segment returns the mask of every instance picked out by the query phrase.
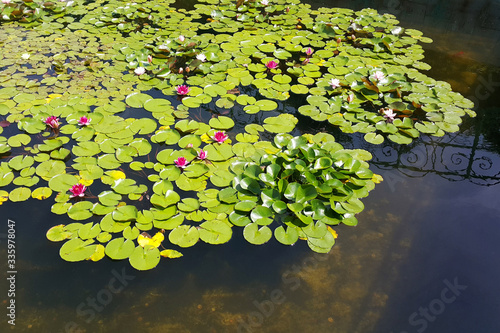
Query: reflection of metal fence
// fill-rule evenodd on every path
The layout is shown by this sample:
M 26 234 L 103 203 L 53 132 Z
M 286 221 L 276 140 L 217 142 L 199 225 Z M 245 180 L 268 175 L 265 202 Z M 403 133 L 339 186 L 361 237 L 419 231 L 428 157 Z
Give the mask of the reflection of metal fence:
M 450 135 L 440 138 L 430 137 L 417 141 L 410 145 L 404 146 L 393 144 L 387 144 L 379 150 L 372 150 L 373 160 L 369 163 L 385 170 L 397 170 L 410 178 L 421 177 L 427 174 L 436 174 L 451 181 L 458 181 L 467 180 L 477 185 L 492 186 L 500 183 L 500 155 L 488 150 L 488 146 L 482 142 L 479 132 L 473 137 L 460 134 Z

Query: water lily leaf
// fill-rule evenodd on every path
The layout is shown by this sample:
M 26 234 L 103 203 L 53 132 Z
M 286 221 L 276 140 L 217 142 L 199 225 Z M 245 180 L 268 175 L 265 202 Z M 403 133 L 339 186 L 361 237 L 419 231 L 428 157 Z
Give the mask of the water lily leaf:
M 127 105 L 133 108 L 140 108 L 144 107 L 145 102 L 146 102 L 151 99 L 152 99 L 152 97 L 146 94 L 140 93 L 132 93 L 126 97 L 125 101 Z
M 78 229 L 78 236 L 83 240 L 95 238 L 101 231 L 99 224 L 95 225 L 91 222 L 88 223 L 83 225 Z
M 123 195 L 127 195 L 136 191 L 138 188 L 135 181 L 131 179 L 122 179 L 122 178 L 114 181 L 113 185 L 111 187 L 115 192 Z
M 319 238 L 308 237 L 307 242 L 309 247 L 314 251 L 320 253 L 328 253 L 331 249 L 335 243 L 335 239 L 331 232 L 327 232 L 326 233 L 323 237 Z
M 255 103 L 255 106 L 259 107 L 260 110 L 265 111 L 270 111 L 274 110 L 278 108 L 278 104 L 274 101 L 263 99 L 264 100 L 260 100 Z
M 28 155 L 27 156 L 19 155 L 14 157 L 10 160 L 8 164 L 11 169 L 18 171 L 22 170 L 22 169 L 30 167 L 34 162 L 34 158 Z
M 199 209 L 200 205 L 199 201 L 197 199 L 191 198 L 185 198 L 180 202 L 178 202 L 177 206 L 180 211 L 187 212 L 191 212 L 196 210 Z
M 47 161 L 40 163 L 36 168 L 36 174 L 45 180 L 48 180 L 57 175 L 62 174 L 66 172 L 66 166 L 64 162 L 57 160 L 47 160 Z
M 281 243 L 285 245 L 292 245 L 296 242 L 297 242 L 299 236 L 297 231 L 296 228 L 288 226 L 286 230 L 283 226 L 279 226 L 279 227 L 275 229 L 274 234 L 275 238 Z
M 167 249 L 160 252 L 160 255 L 164 257 L 173 259 L 174 258 L 178 258 L 183 256 L 183 254 L 175 250 Z
M 39 133 L 44 130 L 47 126 L 42 120 L 33 118 L 26 117 L 26 118 L 21 119 L 18 124 L 19 129 L 24 131 L 30 134 L 35 134 Z
M 226 130 L 231 128 L 234 127 L 235 123 L 234 122 L 231 118 L 223 116 L 219 116 L 218 118 L 211 118 L 209 122 L 209 124 L 212 128 L 217 129 Z
M 31 195 L 31 191 L 29 188 L 25 187 L 20 187 L 16 188 L 9 193 L 9 200 L 14 202 L 18 202 L 27 200 L 30 196 Z
M 168 145 L 176 144 L 179 140 L 181 136 L 178 131 L 172 129 L 168 129 L 166 130 L 162 130 L 157 132 L 151 139 L 151 141 L 158 143 L 164 142 Z
M 121 164 L 116 158 L 114 154 L 105 154 L 98 157 L 98 162 L 97 162 L 100 167 L 104 169 L 109 169 L 113 170 L 119 168 Z
M 365 133 L 364 139 L 368 142 L 374 144 L 380 144 L 384 142 L 384 138 L 382 135 L 374 133 L 367 133 L 366 135 Z
M 156 248 L 160 246 L 164 239 L 164 236 L 162 232 L 157 232 L 152 238 L 148 233 L 143 233 L 137 236 L 137 240 L 140 246 L 145 247 L 150 247 L 148 246 L 156 247 Z M 124 235 L 126 234 L 125 233 L 127 229 L 124 230 Z M 138 229 L 137 232 L 138 234 Z
M 256 245 L 261 245 L 267 242 L 271 239 L 272 235 L 272 231 L 266 226 L 259 227 L 258 223 L 251 223 L 246 225 L 243 231 L 244 238 L 250 243 Z
M 197 228 L 187 225 L 181 225 L 172 230 L 169 234 L 169 241 L 174 244 L 184 248 L 186 247 L 190 247 L 194 245 L 198 242 L 200 236 Z
M 78 238 L 74 238 L 64 243 L 60 250 L 60 254 L 61 258 L 67 261 L 72 262 L 80 261 L 89 259 L 96 251 L 96 245 L 91 245 L 95 242 L 91 239 L 85 241 Z
M 132 267 L 138 270 L 148 270 L 153 268 L 157 266 L 160 260 L 160 251 L 155 247 L 145 247 L 137 246 L 129 257 L 129 261 Z
M 289 114 L 282 114 L 276 117 L 271 117 L 264 119 L 264 123 L 263 127 L 269 132 L 274 133 L 284 133 L 291 132 L 295 127 L 298 121 L 295 117 Z
M 129 257 L 135 249 L 135 245 L 133 241 L 122 237 L 111 240 L 106 246 L 105 251 L 106 255 L 112 259 L 119 260 L 125 259 Z
M 232 231 L 231 227 L 227 224 L 223 222 L 216 220 L 211 220 L 213 221 L 208 221 L 201 224 L 199 230 L 198 228 L 200 239 L 203 241 L 210 244 L 222 244 L 227 242 L 231 239 L 232 235 Z
M 48 230 L 46 234 L 47 239 L 53 242 L 57 242 L 70 238 L 73 234 L 74 233 L 68 231 L 65 229 L 65 225 L 61 224 L 53 227 Z
M 273 221 L 272 216 L 273 218 L 274 214 L 273 212 L 270 208 L 263 206 L 258 205 L 260 206 L 257 206 L 251 211 L 250 216 L 251 220 L 259 225 L 268 225 L 272 223 Z
M 68 209 L 67 213 L 70 218 L 74 220 L 85 220 L 93 216 L 93 212 L 92 214 L 91 209 L 93 207 L 93 203 L 86 201 L 82 201 L 74 204 L 70 207 Z
M 23 133 L 22 134 L 18 134 L 10 137 L 8 138 L 7 143 L 10 147 L 19 147 L 26 146 L 30 143 L 31 139 L 32 138 L 28 135 Z
M 48 184 L 50 188 L 54 191 L 59 192 L 65 192 L 69 190 L 72 186 L 78 183 L 78 179 L 76 176 L 68 174 L 60 174 L 56 175 L 50 179 Z
M 41 187 L 36 189 L 32 192 L 31 196 L 36 199 L 41 200 L 45 199 L 51 196 L 52 195 L 52 191 L 50 188 L 46 187 Z
M 136 207 L 131 205 L 126 205 L 124 206 L 118 206 L 116 210 L 112 212 L 112 219 L 118 222 L 122 222 L 136 220 L 138 212 Z
M 147 134 L 149 134 L 155 131 L 157 126 L 157 122 L 155 120 L 148 118 L 143 118 L 135 120 L 130 126 L 130 129 L 134 132 L 142 135 Z
M 233 156 L 234 156 L 234 152 L 232 151 L 231 146 L 225 143 L 221 143 L 223 144 L 211 144 L 204 147 L 204 149 L 207 153 L 208 158 L 212 161 L 223 161 L 227 160 Z

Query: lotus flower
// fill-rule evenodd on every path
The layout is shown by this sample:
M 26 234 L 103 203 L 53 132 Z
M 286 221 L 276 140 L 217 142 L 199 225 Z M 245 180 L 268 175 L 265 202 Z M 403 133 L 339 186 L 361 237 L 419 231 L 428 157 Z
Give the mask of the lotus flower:
M 134 71 L 135 74 L 137 75 L 141 75 L 145 73 L 146 71 L 147 70 L 143 67 L 137 67 Z
M 385 77 L 384 73 L 380 71 L 376 71 L 374 75 L 373 73 L 373 78 L 374 78 L 378 81 L 382 81 Z
M 71 193 L 70 198 L 77 197 L 83 197 L 86 189 L 86 186 L 80 183 L 77 184 L 72 186 L 69 190 L 72 194 Z
M 176 91 L 178 95 L 187 95 L 189 93 L 190 89 L 188 86 L 184 85 L 180 85 L 176 87 Z
M 312 48 L 308 47 L 305 51 L 306 55 L 308 56 L 312 55 L 312 54 L 314 51 Z
M 44 122 L 49 126 L 54 129 L 58 129 L 59 127 L 58 118 L 54 116 L 49 116 Z
M 207 152 L 206 151 L 200 150 L 198 153 L 198 159 L 203 160 L 205 160 L 207 156 Z
M 174 162 L 176 166 L 182 169 L 186 167 L 187 166 L 189 162 L 185 159 L 187 158 L 180 156 L 182 157 L 177 158 Z
M 201 60 L 199 61 L 205 62 L 206 60 L 206 56 L 202 53 L 197 55 L 196 54 L 196 59 Z
M 78 121 L 78 125 L 82 126 L 86 126 L 90 124 L 91 120 L 92 119 L 85 117 L 87 116 L 82 116 Z
M 274 69 L 278 67 L 278 63 L 272 60 L 266 63 L 266 67 L 269 69 Z
M 336 89 L 336 88 L 340 87 L 340 80 L 338 79 L 331 79 L 331 81 L 329 81 L 330 86 L 331 84 L 332 89 Z
M 224 141 L 228 139 L 228 136 L 222 131 L 218 131 L 214 134 L 213 139 L 219 143 L 223 143 Z
M 394 119 L 397 114 L 392 111 L 394 110 L 390 109 L 385 109 L 383 110 L 382 111 L 383 115 L 386 119 L 386 121 L 392 123 Z
M 182 35 L 181 34 L 178 38 L 180 42 L 184 42 L 185 41 L 185 37 Z

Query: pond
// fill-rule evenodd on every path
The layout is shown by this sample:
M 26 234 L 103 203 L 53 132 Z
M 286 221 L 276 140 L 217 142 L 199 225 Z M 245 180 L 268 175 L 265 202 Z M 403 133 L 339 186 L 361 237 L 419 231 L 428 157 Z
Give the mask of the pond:
M 329 130 L 346 149 L 365 149 L 371 153 L 370 169 L 385 179 L 362 200 L 365 209 L 356 215 L 358 226 L 335 226 L 338 237 L 328 254 L 312 252 L 306 241 L 299 241 L 293 246 L 284 246 L 274 239 L 262 245 L 250 244 L 240 228 L 234 231 L 229 242 L 217 246 L 200 241 L 195 246 L 181 249 L 182 258 L 162 259 L 154 269 L 140 271 L 133 269 L 128 260 L 64 261 L 59 254 L 61 243 L 47 241 L 46 233 L 51 227 L 74 222 L 65 214 L 58 215 L 51 212 L 55 194 L 47 200 L 5 201 L 1 206 L 0 254 L 4 278 L 0 284 L 0 298 L 8 315 L 10 302 L 15 299 L 15 326 L 6 315 L 0 324 L 1 331 L 38 332 L 303 332 L 499 332 L 500 327 L 498 294 L 500 296 L 498 255 L 500 251 L 498 220 L 500 209 L 498 202 L 500 175 L 500 78 L 499 41 L 500 5 L 493 1 L 391 1 L 305 1 L 313 7 L 342 7 L 357 10 L 368 7 L 396 15 L 402 27 L 420 30 L 434 42 L 424 45 L 426 62 L 432 67 L 425 75 L 450 83 L 452 89 L 474 102 L 475 117 L 463 116 L 459 131 L 437 136 L 423 135 L 405 145 L 388 140 L 376 145 L 366 142 L 363 133 L 346 133 L 297 113 L 298 124 L 292 135 Z M 261 119 L 235 110 L 236 130 L 242 133 L 245 123 Z M 15 235 L 15 271 L 8 267 L 8 235 Z M 140 108 L 127 108 L 122 117 L 142 117 Z M 201 112 L 191 117 L 207 123 L 213 115 Z M 198 2 L 190 1 L 181 4 L 190 10 Z M 160 99 L 162 93 L 142 91 Z M 171 94 L 172 104 L 183 104 Z M 267 133 L 267 139 L 271 141 L 276 133 Z M 10 134 L 8 125 L 2 135 Z

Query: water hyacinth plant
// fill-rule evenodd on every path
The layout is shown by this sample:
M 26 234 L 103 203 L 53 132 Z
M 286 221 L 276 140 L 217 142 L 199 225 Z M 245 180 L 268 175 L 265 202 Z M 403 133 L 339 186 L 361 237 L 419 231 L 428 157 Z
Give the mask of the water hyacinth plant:
M 400 27 L 395 17 L 368 9 L 359 11 L 337 8 L 312 9 L 296 0 L 248 1 L 200 0 L 191 11 L 178 10 L 167 1 L 142 1 L 126 4 L 116 0 L 52 2 L 0 2 L 0 21 L 12 22 L 2 26 L 0 113 L 10 125 L 6 131 L 0 126 L 0 204 L 5 197 L 12 202 L 50 198 L 55 201 L 50 210 L 65 222 L 48 230 L 47 239 L 64 242 L 59 253 L 65 261 L 100 260 L 105 256 L 117 260 L 127 259 L 138 270 L 152 269 L 161 259 L 182 257 L 181 250 L 200 243 L 225 244 L 240 227 L 249 243 L 264 244 L 274 236 L 280 243 L 290 245 L 303 238 L 314 252 L 329 252 L 335 241 L 337 228 L 358 223 L 355 215 L 363 210 L 361 201 L 380 179 L 368 169 L 369 152 L 344 150 L 329 133 L 300 134 L 297 115 L 309 117 L 320 127 L 336 126 L 345 133 L 362 132 L 366 141 L 376 145 L 388 140 L 396 144 L 408 144 L 422 135 L 443 135 L 457 130 L 463 116 L 474 116 L 473 103 L 452 91 L 449 84 L 428 77 L 421 44 L 432 42 L 419 31 Z M 90 185 L 97 195 L 84 195 Z M 258 123 L 243 123 L 255 115 Z M 297 106 L 284 103 L 293 96 Z M 23 41 L 22 45 L 11 41 L 13 37 Z

